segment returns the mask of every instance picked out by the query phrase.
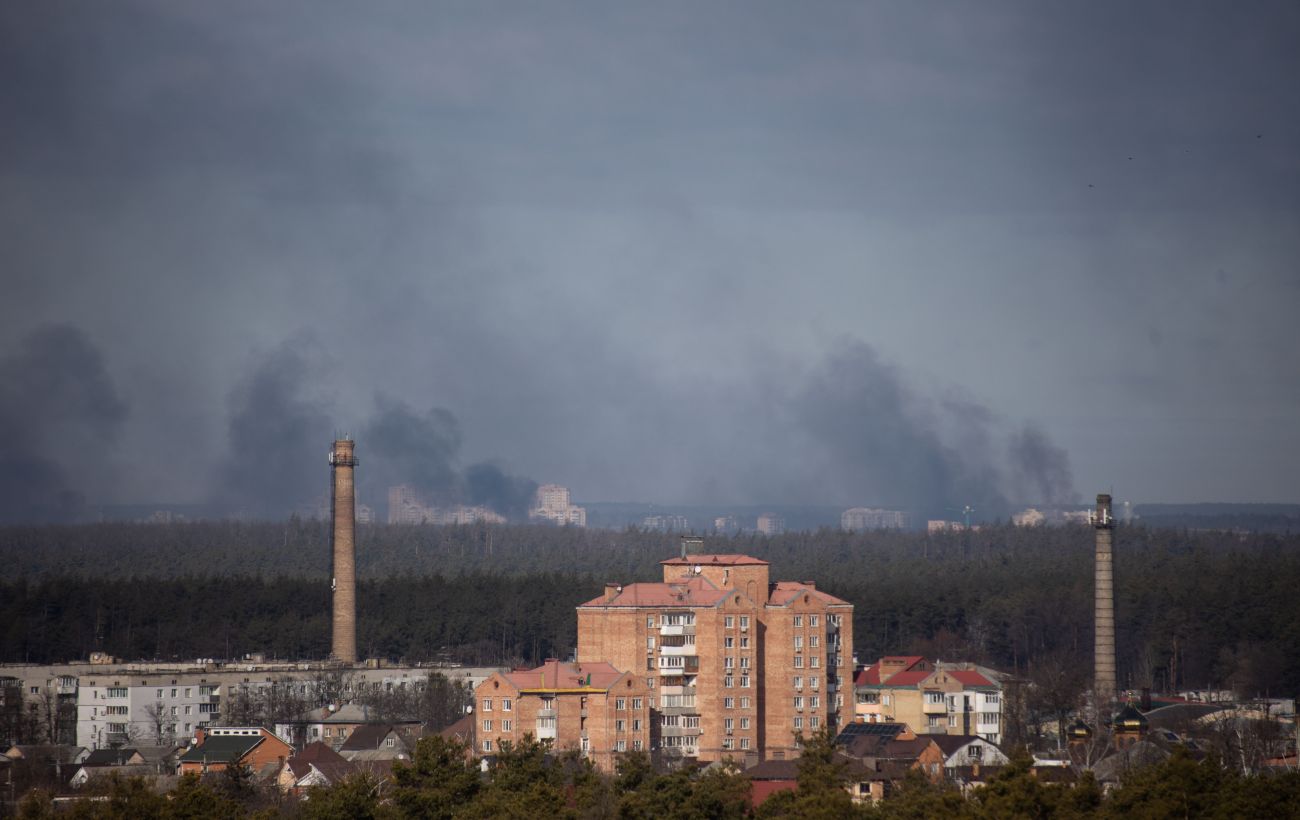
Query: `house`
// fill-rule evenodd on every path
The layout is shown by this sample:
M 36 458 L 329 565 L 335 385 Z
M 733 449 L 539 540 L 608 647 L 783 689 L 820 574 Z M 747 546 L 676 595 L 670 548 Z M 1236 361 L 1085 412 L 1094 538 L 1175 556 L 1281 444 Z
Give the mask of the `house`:
M 932 663 L 920 656 L 885 656 L 876 663 L 862 669 L 855 676 L 855 713 L 859 720 L 905 722 L 920 734 L 979 735 L 994 743 L 1000 742 L 1002 717 L 1001 693 L 1002 687 L 993 671 L 977 668 L 970 664 Z
M 743 773 L 751 782 L 750 803 L 756 808 L 777 792 L 796 790 L 799 765 L 798 759 L 772 759 L 746 769 Z M 879 771 L 850 756 L 837 752 L 835 759 L 846 779 L 846 788 L 856 803 L 877 802 L 887 793 L 887 785 L 893 773 Z
M 836 738 L 835 743 L 842 753 L 860 761 L 869 769 L 881 774 L 892 775 L 892 779 L 900 781 L 908 769 L 917 769 L 934 782 L 942 781 L 944 756 L 932 736 L 918 736 L 902 723 L 872 723 L 856 722 L 845 727 Z M 879 799 L 885 795 L 881 791 L 872 798 Z
M 261 727 L 204 727 L 197 732 L 194 745 L 190 746 L 179 758 L 178 774 L 194 773 L 199 774 L 223 770 L 231 766 L 245 766 L 254 772 L 262 772 L 269 766 L 283 761 L 293 754 L 293 748 L 271 732 Z
M 367 706 L 349 703 L 337 709 L 330 706 L 309 710 L 286 722 L 277 722 L 274 733 L 285 743 L 304 745 L 319 740 L 328 744 L 337 751 L 343 746 L 349 736 L 360 727 L 370 725 L 389 725 L 395 727 L 402 736 L 413 741 L 421 735 L 421 723 L 417 720 L 403 720 L 385 719 L 375 710 Z
M 327 787 L 336 784 L 356 772 L 357 768 L 323 741 L 316 741 L 306 745 L 301 751 L 287 759 L 277 775 L 276 782 L 282 792 L 298 795 L 313 786 Z
M 418 739 L 405 736 L 391 724 L 369 724 L 358 727 L 337 750 L 348 761 L 364 760 L 383 760 L 408 759 Z

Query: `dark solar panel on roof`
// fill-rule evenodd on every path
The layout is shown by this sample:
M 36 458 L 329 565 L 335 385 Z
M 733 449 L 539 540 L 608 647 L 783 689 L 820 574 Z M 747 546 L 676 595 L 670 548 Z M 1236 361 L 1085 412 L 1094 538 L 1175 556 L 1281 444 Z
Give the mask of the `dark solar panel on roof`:
M 884 736 L 893 737 L 902 732 L 903 725 L 898 723 L 861 723 L 856 722 L 845 725 L 836 739 L 837 745 L 849 742 L 854 738 L 865 736 Z

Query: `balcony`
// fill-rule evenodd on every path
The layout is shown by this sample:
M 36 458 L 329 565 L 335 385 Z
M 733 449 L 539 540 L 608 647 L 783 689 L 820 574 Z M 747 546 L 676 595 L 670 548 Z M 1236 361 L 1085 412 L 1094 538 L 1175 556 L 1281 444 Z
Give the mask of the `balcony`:
M 694 737 L 701 734 L 701 729 L 697 727 L 665 726 L 660 726 L 660 733 L 661 737 Z
M 660 647 L 660 654 L 663 656 L 672 656 L 676 657 L 695 656 L 698 650 L 694 644 L 676 646 L 664 645 Z
M 535 728 L 535 735 L 538 740 L 549 739 L 554 740 L 557 736 L 557 732 L 556 727 L 553 723 L 549 725 L 543 725 L 539 722 Z
M 923 714 L 947 714 L 947 705 L 945 701 L 941 700 L 937 702 L 933 702 L 927 699 L 922 706 L 922 710 Z
M 553 708 L 545 708 L 537 710 L 537 716 L 539 719 L 546 718 L 552 719 L 556 718 L 556 710 Z

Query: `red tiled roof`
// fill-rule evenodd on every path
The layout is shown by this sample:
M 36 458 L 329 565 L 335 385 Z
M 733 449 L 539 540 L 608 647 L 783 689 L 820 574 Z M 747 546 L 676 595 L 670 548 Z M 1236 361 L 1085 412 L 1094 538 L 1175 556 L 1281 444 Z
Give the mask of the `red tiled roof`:
M 949 676 L 966 686 L 996 686 L 979 672 L 972 670 L 945 670 Z
M 731 592 L 718 589 L 713 583 L 702 577 L 696 577 L 684 582 L 674 583 L 648 582 L 625 585 L 613 598 L 607 600 L 603 595 L 582 604 L 583 607 L 609 607 L 717 606 Z
M 807 592 L 826 603 L 834 605 L 847 605 L 848 602 L 799 582 L 787 581 L 782 581 L 773 584 L 769 598 L 768 604 L 785 605 L 793 601 L 799 593 Z
M 586 663 L 571 663 L 549 660 L 541 666 L 530 670 L 517 670 L 503 674 L 514 686 L 521 690 L 552 689 L 574 689 L 585 688 L 607 690 L 625 674 L 606 662 Z
M 663 565 L 726 565 L 730 566 L 739 565 L 769 565 L 768 561 L 741 554 L 709 554 L 707 555 L 689 555 L 684 558 L 680 557 L 672 558 L 659 562 Z
M 876 685 L 880 684 L 879 665 L 871 665 L 859 671 L 855 678 L 855 685 Z
M 912 670 L 908 669 L 897 673 L 885 679 L 884 686 L 914 686 L 934 674 L 932 670 Z

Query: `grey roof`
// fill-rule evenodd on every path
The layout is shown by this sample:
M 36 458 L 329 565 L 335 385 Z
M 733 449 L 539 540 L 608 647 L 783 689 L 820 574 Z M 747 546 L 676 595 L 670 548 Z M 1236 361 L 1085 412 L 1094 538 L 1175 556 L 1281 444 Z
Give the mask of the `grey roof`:
M 206 737 L 202 745 L 191 747 L 180 757 L 181 762 L 200 763 L 232 763 L 237 761 L 263 741 L 262 735 L 219 735 Z

